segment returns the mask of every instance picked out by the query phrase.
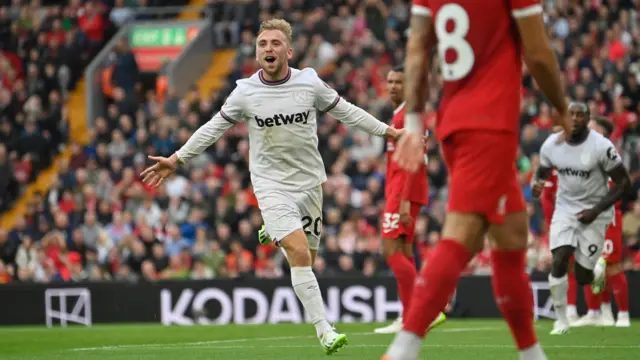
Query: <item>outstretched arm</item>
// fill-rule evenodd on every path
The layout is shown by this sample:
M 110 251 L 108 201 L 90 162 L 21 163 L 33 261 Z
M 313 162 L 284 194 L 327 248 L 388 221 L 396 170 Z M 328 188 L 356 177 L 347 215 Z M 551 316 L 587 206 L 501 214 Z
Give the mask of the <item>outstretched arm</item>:
M 167 158 L 159 156 L 151 156 L 148 158 L 156 163 L 145 169 L 140 175 L 145 183 L 151 186 L 158 186 L 169 176 L 176 171 L 178 166 L 182 164 L 203 152 L 223 135 L 225 131 L 243 118 L 243 112 L 242 99 L 237 88 L 230 95 L 220 111 L 209 121 L 197 130 L 179 150 Z
M 395 129 L 380 121 L 364 110 L 352 104 L 341 98 L 338 98 L 337 103 L 330 109 L 327 112 L 336 119 L 347 125 L 357 127 L 368 133 L 379 136 L 384 136 L 397 137 Z
M 222 111 L 215 115 L 212 119 L 198 129 L 178 151 L 174 155 L 179 164 L 184 163 L 202 153 L 222 136 L 226 130 L 233 126 L 235 123 L 227 119 Z
M 424 109 L 424 105 L 428 97 L 428 78 L 430 66 L 430 52 L 432 47 L 436 42 L 435 34 L 432 30 L 432 13 L 425 1 L 414 1 L 411 10 L 411 14 L 405 66 L 404 96 L 406 103 L 405 129 L 409 132 L 422 134 L 424 133 L 422 117 L 421 114 Z
M 431 48 L 436 42 L 436 35 L 433 30 L 432 12 L 426 0 L 414 0 L 412 5 L 407 52 L 405 63 L 404 97 L 406 102 L 406 110 L 404 128 L 408 134 L 400 139 L 397 150 L 394 155 L 394 159 L 402 169 L 412 172 L 418 170 L 423 160 L 424 151 L 422 141 L 423 127 L 422 114 L 428 95 L 428 77 L 430 66 L 430 54 Z
M 366 111 L 350 103 L 342 98 L 336 91 L 323 81 L 322 81 L 315 72 L 314 75 L 315 105 L 317 110 L 328 113 L 339 121 L 347 125 L 357 127 L 368 133 L 379 136 L 398 137 L 400 132 L 377 119 Z
M 240 122 L 243 118 L 243 97 L 238 88 L 236 88 L 230 94 L 219 112 L 214 115 L 212 119 L 198 129 L 188 140 L 172 157 L 175 157 L 179 164 L 184 163 L 203 152 L 220 138 L 227 129 Z
M 567 106 L 561 80 L 561 74 L 559 65 L 546 32 L 543 16 L 543 8 L 538 0 L 510 0 L 512 15 L 516 20 L 523 48 L 525 62 L 531 74 L 540 88 L 559 114 L 559 116 L 554 116 L 554 125 L 562 126 L 566 135 L 571 132 L 571 123 L 567 115 Z

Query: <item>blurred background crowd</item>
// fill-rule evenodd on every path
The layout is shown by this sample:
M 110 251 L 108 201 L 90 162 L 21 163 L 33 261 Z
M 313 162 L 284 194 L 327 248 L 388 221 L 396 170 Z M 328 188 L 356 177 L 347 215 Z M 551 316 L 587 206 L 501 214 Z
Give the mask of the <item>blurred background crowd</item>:
M 23 187 L 37 176 L 65 146 L 71 146 L 72 158 L 59 165 L 59 173 L 48 192 L 37 194 L 13 229 L 0 229 L 0 282 L 35 281 L 198 279 L 249 277 L 268 278 L 284 276 L 287 271 L 282 254 L 273 246 L 258 246 L 256 232 L 263 224 L 249 180 L 247 128 L 242 124 L 230 129 L 222 139 L 155 190 L 142 184 L 138 175 L 148 164 L 147 155 L 169 156 L 181 146 L 195 130 L 219 110 L 238 79 L 252 75 L 257 69 L 254 53 L 255 34 L 261 21 L 273 17 L 285 18 L 294 25 L 293 68 L 313 67 L 345 98 L 388 123 L 394 111 L 385 93 L 387 71 L 403 62 L 410 4 L 405 0 L 253 0 L 236 1 L 209 0 L 207 16 L 213 16 L 216 46 L 237 49 L 233 69 L 224 88 L 203 92 L 195 88 L 182 97 L 143 85 L 136 62 L 124 43 L 118 47 L 109 104 L 104 117 L 96 118 L 87 147 L 69 141 L 64 100 L 87 64 L 118 27 L 135 18 L 135 7 L 166 5 L 167 1 L 137 0 L 50 2 L 16 0 L 0 9 L 0 210 L 8 210 Z M 607 116 L 617 126 L 613 139 L 622 153 L 633 179 L 633 191 L 624 198 L 625 269 L 640 270 L 640 203 L 636 198 L 640 187 L 640 149 L 638 119 L 640 108 L 640 2 L 631 0 L 545 1 L 547 28 L 562 67 L 567 97 L 588 102 L 592 113 Z M 384 202 L 385 141 L 344 126 L 326 114 L 319 116 L 319 147 L 329 179 L 324 186 L 324 218 L 322 246 L 314 266 L 318 275 L 347 274 L 375 276 L 389 273 L 380 256 L 379 221 Z M 531 199 L 529 184 L 532 171 L 538 165 L 538 150 L 551 129 L 550 108 L 526 71 L 523 78 L 521 117 L 522 139 L 518 165 L 530 216 L 529 270 L 546 271 L 550 265 L 547 234 L 538 202 Z M 447 173 L 435 140 L 428 141 L 430 200 L 417 221 L 416 252 L 426 260 L 432 247 L 439 240 L 447 196 Z M 431 128 L 435 124 L 441 81 L 435 68 L 427 111 Z M 490 271 L 488 254 L 482 252 L 470 264 L 467 274 L 485 274 Z

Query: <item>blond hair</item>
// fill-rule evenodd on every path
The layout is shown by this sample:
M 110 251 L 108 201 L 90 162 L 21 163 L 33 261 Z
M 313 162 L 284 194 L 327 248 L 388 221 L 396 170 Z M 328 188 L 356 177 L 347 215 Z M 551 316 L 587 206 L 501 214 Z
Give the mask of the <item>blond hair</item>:
M 263 21 L 260 26 L 258 33 L 258 37 L 262 33 L 266 31 L 273 30 L 278 30 L 282 32 L 285 36 L 289 44 L 293 43 L 292 42 L 292 29 L 290 24 L 286 20 L 280 19 L 268 19 L 270 20 Z

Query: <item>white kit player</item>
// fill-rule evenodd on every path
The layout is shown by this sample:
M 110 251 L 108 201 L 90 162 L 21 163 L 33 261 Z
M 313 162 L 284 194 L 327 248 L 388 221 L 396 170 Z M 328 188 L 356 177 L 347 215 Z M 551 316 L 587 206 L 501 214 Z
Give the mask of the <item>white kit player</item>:
M 321 80 L 312 68 L 301 70 L 290 68 L 287 61 L 292 58 L 292 28 L 285 20 L 273 19 L 262 22 L 256 43 L 256 58 L 262 68 L 249 78 L 237 81 L 237 86 L 229 96 L 219 113 L 195 132 L 185 145 L 169 158 L 151 157 L 157 163 L 141 173 L 144 181 L 157 186 L 181 164 L 200 154 L 222 136 L 225 130 L 242 121 L 248 122 L 250 153 L 249 165 L 252 183 L 269 236 L 282 247 L 291 267 L 291 279 L 294 290 L 310 317 L 322 346 L 327 354 L 335 353 L 347 343 L 346 335 L 338 333 L 326 320 L 322 295 L 312 268 L 318 250 L 322 224 L 322 185 L 327 179 L 318 146 L 316 111 L 326 112 L 345 124 L 358 127 L 373 135 L 397 138 L 402 132 L 379 121 L 365 111 L 342 99 L 338 93 Z
M 552 134 L 543 144 L 540 153 L 540 166 L 534 179 L 533 196 L 539 197 L 545 182 L 555 167 L 558 179 L 555 209 L 550 226 L 550 246 L 552 254 L 552 268 L 549 277 L 549 283 L 551 295 L 557 317 L 551 335 L 565 334 L 570 326 L 566 315 L 568 280 L 567 275 L 571 256 L 575 256 L 574 274 L 579 285 L 592 285 L 593 292 L 597 294 L 604 289 L 606 274 L 606 262 L 600 257 L 603 251 L 606 231 L 614 216 L 614 205 L 630 187 L 629 176 L 612 142 L 599 133 L 588 128 L 589 112 L 587 104 L 574 102 L 569 105 L 569 110 L 573 123 L 572 133 L 567 136 L 563 133 Z M 615 184 L 609 188 L 608 183 L 610 177 Z

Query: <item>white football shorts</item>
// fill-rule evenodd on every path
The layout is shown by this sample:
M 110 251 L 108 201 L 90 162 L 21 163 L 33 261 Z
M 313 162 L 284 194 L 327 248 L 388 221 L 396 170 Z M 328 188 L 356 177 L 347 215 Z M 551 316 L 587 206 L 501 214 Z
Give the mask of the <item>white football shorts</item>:
M 308 240 L 310 250 L 318 250 L 322 228 L 322 216 L 323 196 L 321 184 L 317 187 L 303 191 L 297 191 L 263 190 L 255 193 L 259 206 L 269 236 L 276 242 L 281 240 L 295 231 L 301 228 L 305 233 Z
M 577 263 L 585 268 L 593 270 L 604 248 L 605 236 L 607 228 L 610 222 L 598 219 L 589 225 L 582 224 L 577 219 L 559 218 L 554 217 L 550 225 L 550 250 L 563 246 L 571 246 L 575 248 L 574 256 Z

